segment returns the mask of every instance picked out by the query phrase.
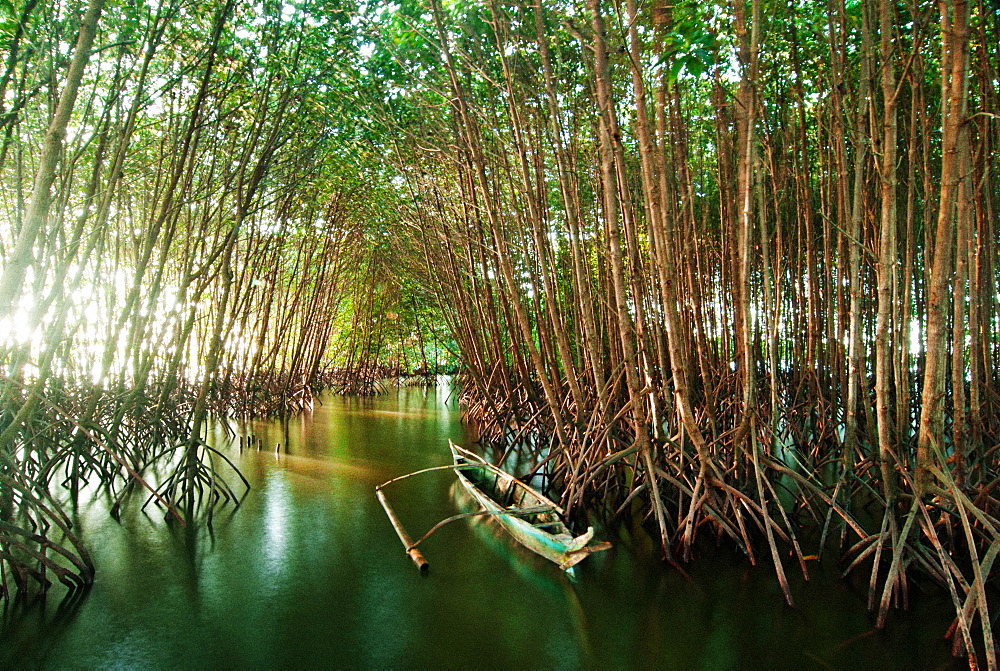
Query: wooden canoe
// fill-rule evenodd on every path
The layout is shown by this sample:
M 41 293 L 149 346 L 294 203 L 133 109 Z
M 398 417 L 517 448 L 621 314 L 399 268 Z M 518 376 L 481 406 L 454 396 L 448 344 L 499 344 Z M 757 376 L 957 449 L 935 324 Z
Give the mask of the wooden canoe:
M 458 480 L 474 499 L 500 523 L 518 542 L 534 552 L 556 563 L 564 570 L 568 570 L 592 553 L 611 547 L 609 542 L 588 546 L 594 534 L 592 526 L 585 533 L 575 537 L 561 518 L 562 508 L 536 490 L 475 454 L 449 441 L 454 464 Z

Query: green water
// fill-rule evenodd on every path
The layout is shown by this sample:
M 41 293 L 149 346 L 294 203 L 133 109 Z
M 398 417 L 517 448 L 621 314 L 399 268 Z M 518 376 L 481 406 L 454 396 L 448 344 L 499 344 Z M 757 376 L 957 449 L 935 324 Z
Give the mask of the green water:
M 726 549 L 704 548 L 685 576 L 654 558 L 648 536 L 624 532 L 610 539 L 616 548 L 586 559 L 572 584 L 556 567 L 511 543 L 491 522 L 462 520 L 442 529 L 422 546 L 432 569 L 422 577 L 407 558 L 372 490 L 379 483 L 415 469 L 448 463 L 447 438 L 466 439 L 457 411 L 444 389 L 410 389 L 375 399 L 329 398 L 311 414 L 286 424 L 258 423 L 240 429 L 262 437 L 266 450 L 227 449 L 254 487 L 237 512 L 218 514 L 212 529 L 165 525 L 161 514 L 126 510 L 120 524 L 109 517 L 101 500 L 79 511 L 77 522 L 98 566 L 97 582 L 85 598 L 63 605 L 58 598 L 4 606 L 0 623 L 0 667 L 255 668 L 936 668 L 952 664 L 943 636 L 951 611 L 940 595 L 912 590 L 910 611 L 893 613 L 888 629 L 877 632 L 864 605 L 865 588 L 837 579 L 837 565 L 813 566 L 812 582 L 806 583 L 789 567 L 798 608 L 785 606 L 769 564 L 752 567 Z M 445 471 L 412 478 L 385 490 L 403 522 L 415 537 L 457 510 L 451 475 Z

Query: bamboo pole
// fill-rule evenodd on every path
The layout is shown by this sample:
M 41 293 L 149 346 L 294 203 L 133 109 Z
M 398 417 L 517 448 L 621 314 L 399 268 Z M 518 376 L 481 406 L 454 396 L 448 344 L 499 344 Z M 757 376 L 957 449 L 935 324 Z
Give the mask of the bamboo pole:
M 411 539 L 388 502 L 380 487 L 376 489 L 376 494 L 397 534 L 404 546 L 406 554 L 422 573 L 429 570 L 429 563 L 418 549 L 414 545 Z

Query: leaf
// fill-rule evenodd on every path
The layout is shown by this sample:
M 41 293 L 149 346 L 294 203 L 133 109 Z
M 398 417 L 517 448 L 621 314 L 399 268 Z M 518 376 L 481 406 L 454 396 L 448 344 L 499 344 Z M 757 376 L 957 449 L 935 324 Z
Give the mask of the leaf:
M 685 61 L 685 68 L 691 76 L 697 78 L 706 72 L 706 65 L 699 59 L 690 55 Z
M 18 21 L 16 15 L 14 8 L 10 0 L 0 0 L 0 33 L 8 37 L 13 36 L 16 31 Z
M 678 58 L 673 60 L 668 71 L 667 78 L 670 83 L 676 82 L 679 76 L 681 71 L 684 67 L 684 63 L 682 59 Z

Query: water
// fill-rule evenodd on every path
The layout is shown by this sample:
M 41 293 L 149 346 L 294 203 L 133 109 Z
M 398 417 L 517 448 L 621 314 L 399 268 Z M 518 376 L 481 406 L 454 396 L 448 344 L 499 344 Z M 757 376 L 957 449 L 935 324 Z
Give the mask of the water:
M 950 621 L 950 607 L 940 594 L 913 590 L 910 612 L 894 612 L 888 629 L 877 632 L 864 605 L 865 587 L 839 580 L 836 567 L 812 564 L 813 580 L 805 584 L 789 565 L 797 608 L 786 607 L 769 564 L 752 567 L 726 549 L 702 548 L 687 577 L 656 560 L 648 536 L 621 531 L 612 550 L 592 556 L 578 566 L 578 580 L 572 584 L 555 566 L 522 550 L 487 520 L 463 520 L 445 527 L 421 546 L 432 567 L 423 577 L 409 561 L 373 492 L 375 485 L 415 469 L 448 463 L 447 439 L 466 439 L 459 417 L 443 389 L 410 389 L 375 399 L 330 398 L 312 414 L 286 424 L 256 423 L 249 427 L 267 446 L 261 451 L 228 450 L 254 487 L 237 512 L 218 515 L 212 530 L 164 524 L 161 514 L 126 510 L 120 524 L 110 519 L 101 500 L 79 511 L 78 523 L 98 567 L 97 583 L 85 598 L 63 605 L 57 598 L 5 606 L 0 621 L 0 667 L 119 667 L 142 668 L 238 667 L 439 668 L 936 668 L 952 665 L 943 634 Z M 414 477 L 385 489 L 399 516 L 415 538 L 457 509 L 451 474 L 444 472 Z

